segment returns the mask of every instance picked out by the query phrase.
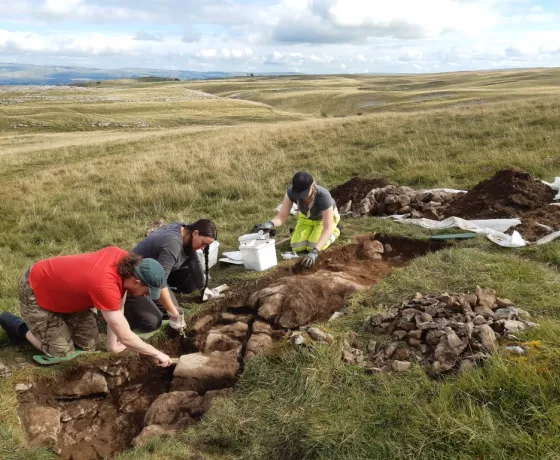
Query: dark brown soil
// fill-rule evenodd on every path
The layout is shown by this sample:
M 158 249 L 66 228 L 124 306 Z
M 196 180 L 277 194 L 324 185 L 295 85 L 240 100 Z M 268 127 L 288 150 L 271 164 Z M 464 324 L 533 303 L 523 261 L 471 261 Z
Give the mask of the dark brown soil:
M 527 172 L 512 168 L 499 171 L 491 178 L 480 183 L 467 193 L 457 198 L 446 212 L 446 216 L 455 216 L 470 219 L 503 218 L 514 218 L 523 217 L 527 212 L 547 205 L 552 202 L 555 194 L 553 190 L 543 183 L 535 179 Z
M 522 224 L 512 229 L 518 231 L 526 241 L 533 242 L 544 237 L 554 231 L 560 230 L 560 206 L 548 205 L 529 212 L 523 215 Z M 550 227 L 549 230 L 542 225 Z
M 366 179 L 362 179 L 358 177 L 354 177 L 343 184 L 337 186 L 330 191 L 331 195 L 336 202 L 338 207 L 344 206 L 348 201 L 352 200 L 352 209 L 355 209 L 371 190 L 384 187 L 391 184 L 384 178 Z

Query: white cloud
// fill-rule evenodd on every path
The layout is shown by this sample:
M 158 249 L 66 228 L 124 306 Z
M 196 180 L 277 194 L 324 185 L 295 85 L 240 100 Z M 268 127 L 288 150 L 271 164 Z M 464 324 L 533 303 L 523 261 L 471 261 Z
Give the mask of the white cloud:
M 559 8 L 548 2 L 546 8 L 536 0 L 250 0 L 27 0 L 0 0 L 0 17 L 7 30 L 0 30 L 0 60 L 67 63 L 70 56 L 76 61 L 109 66 L 175 66 L 182 69 L 212 68 L 216 70 L 248 69 L 252 71 L 297 70 L 312 73 L 339 72 L 344 64 L 349 71 L 363 71 L 366 65 L 373 72 L 445 70 L 560 64 Z
M 183 31 L 183 34 L 182 41 L 187 43 L 196 42 L 200 41 L 202 34 L 197 30 L 191 26 L 186 26 Z

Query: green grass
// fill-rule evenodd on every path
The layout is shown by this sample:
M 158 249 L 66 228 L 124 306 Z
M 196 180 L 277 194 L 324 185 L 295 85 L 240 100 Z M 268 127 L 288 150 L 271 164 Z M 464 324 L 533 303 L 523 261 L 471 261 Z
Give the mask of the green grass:
M 307 168 L 328 189 L 354 176 L 385 177 L 393 182 L 418 188 L 439 187 L 469 188 L 503 167 L 518 166 L 547 181 L 560 174 L 560 94 L 555 85 L 558 69 L 525 71 L 465 73 L 421 76 L 340 76 L 237 79 L 199 82 L 109 82 L 78 90 L 88 102 L 80 102 L 71 90 L 31 91 L 29 101 L 0 105 L 0 216 L 0 310 L 18 311 L 16 280 L 33 261 L 50 256 L 96 250 L 109 244 L 132 249 L 153 220 L 193 220 L 209 216 L 218 224 L 222 251 L 237 248 L 237 236 L 249 232 L 254 223 L 271 219 L 294 171 Z M 121 455 L 121 459 L 185 459 L 199 451 L 208 459 L 525 458 L 557 458 L 560 383 L 554 370 L 558 363 L 560 242 L 517 250 L 501 249 L 480 236 L 418 259 L 349 303 L 350 314 L 338 322 L 326 325 L 338 338 L 334 345 L 295 350 L 285 344 L 248 364 L 233 398 L 218 403 L 200 424 L 172 439 L 155 441 L 151 446 Z M 543 349 L 523 361 L 497 355 L 480 370 L 439 381 L 430 380 L 420 368 L 405 376 L 366 375 L 361 369 L 343 364 L 340 359 L 341 341 L 352 328 L 366 341 L 373 337 L 363 320 L 379 309 L 405 300 L 416 292 L 473 291 L 476 285 L 492 287 L 535 315 L 542 327 L 525 338 L 543 340 Z M 28 447 L 16 416 L 15 381 L 50 377 L 83 361 L 53 370 L 26 368 L 0 384 L 0 458 L 45 458 L 50 454 Z M 344 231 L 337 244 L 348 243 L 356 236 L 368 232 L 425 239 L 429 231 L 383 219 L 343 219 Z M 259 276 L 239 269 L 219 267 L 213 273 L 214 283 L 250 284 Z M 188 88 L 222 96 L 253 92 L 253 101 L 228 99 L 179 100 Z M 151 128 L 92 128 L 90 121 L 102 120 L 120 123 L 137 119 L 150 121 Z M 332 118 L 338 113 L 350 114 L 378 97 L 388 101 L 384 106 L 368 106 L 361 117 Z M 6 347 L 0 350 L 1 360 L 29 359 L 30 353 Z M 183 300 L 191 319 L 206 308 L 190 296 Z M 34 121 L 51 125 L 10 129 L 10 124 Z M 481 105 L 455 105 L 473 98 L 492 101 Z M 0 100 L 20 98 L 25 94 L 0 93 Z M 288 236 L 287 226 L 280 229 L 279 238 Z

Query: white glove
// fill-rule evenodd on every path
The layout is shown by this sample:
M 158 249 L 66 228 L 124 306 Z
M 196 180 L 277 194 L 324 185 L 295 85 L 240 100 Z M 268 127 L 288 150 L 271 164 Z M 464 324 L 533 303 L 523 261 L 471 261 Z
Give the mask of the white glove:
M 178 315 L 170 314 L 171 313 L 168 314 L 169 318 L 169 324 L 172 329 L 177 330 L 185 329 L 186 325 L 184 318 L 184 313 L 182 309 L 178 309 L 179 313 Z
M 228 285 L 224 284 L 222 285 L 217 287 L 213 289 L 206 288 L 203 295 L 203 302 L 209 300 L 217 299 L 225 297 L 225 295 L 221 293 L 225 291 L 230 288 L 229 287 Z

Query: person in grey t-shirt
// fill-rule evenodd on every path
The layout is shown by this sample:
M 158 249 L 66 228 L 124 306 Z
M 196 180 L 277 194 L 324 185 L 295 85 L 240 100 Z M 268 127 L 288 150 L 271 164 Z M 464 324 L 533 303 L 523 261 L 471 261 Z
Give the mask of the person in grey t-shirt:
M 184 327 L 183 311 L 179 307 L 174 292 L 188 294 L 198 289 L 203 294 L 207 286 L 209 245 L 217 239 L 217 230 L 215 225 L 211 220 L 201 219 L 192 224 L 177 222 L 166 225 L 148 235 L 144 240 L 140 241 L 132 251 L 144 258 L 152 258 L 157 260 L 164 269 L 167 282 L 162 287 L 160 298 L 155 302 L 147 297 L 130 297 L 125 300 L 124 313 L 132 329 L 139 329 L 145 331 L 151 331 L 160 327 L 164 315 L 168 314 L 171 327 L 178 330 Z M 196 253 L 197 249 L 202 249 L 205 257 L 205 268 L 201 265 Z
M 328 190 L 316 184 L 311 174 L 304 172 L 297 172 L 292 178 L 292 186 L 288 188 L 279 212 L 272 220 L 265 223 L 255 225 L 254 231 L 269 231 L 273 228 L 284 224 L 289 216 L 293 203 L 297 204 L 299 211 L 299 215 L 296 227 L 291 238 L 291 249 L 296 253 L 308 251 L 301 264 L 310 269 L 314 264 L 320 251 L 328 248 L 340 234 L 338 226 L 340 218 L 335 202 Z

